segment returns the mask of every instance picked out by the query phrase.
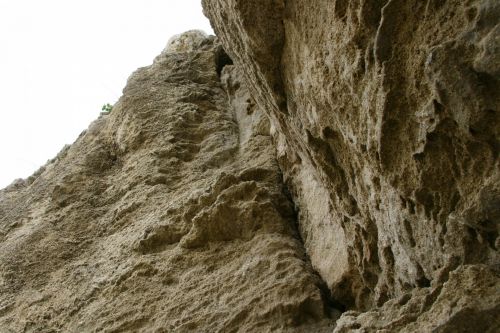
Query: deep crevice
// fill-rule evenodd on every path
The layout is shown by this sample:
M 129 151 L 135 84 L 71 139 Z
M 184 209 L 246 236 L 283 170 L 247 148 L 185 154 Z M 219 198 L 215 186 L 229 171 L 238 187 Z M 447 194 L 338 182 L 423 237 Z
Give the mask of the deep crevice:
M 317 286 L 320 291 L 322 299 L 324 306 L 325 314 L 328 318 L 332 318 L 332 312 L 338 311 L 341 313 L 347 311 L 347 306 L 343 304 L 332 296 L 332 293 L 327 284 L 322 278 L 320 274 L 315 270 L 313 266 L 304 244 L 305 244 L 299 229 L 299 215 L 300 209 L 293 199 L 293 197 L 288 185 L 287 185 L 285 181 L 282 173 L 281 172 L 282 186 L 282 191 L 284 195 L 292 204 L 294 214 L 292 218 L 293 219 L 293 223 L 292 227 L 295 234 L 296 239 L 301 243 L 306 261 L 319 282 Z
M 220 77 L 222 72 L 223 68 L 228 65 L 233 65 L 233 61 L 232 60 L 222 47 L 218 47 L 217 51 L 215 52 L 215 56 L 216 70 L 218 77 Z

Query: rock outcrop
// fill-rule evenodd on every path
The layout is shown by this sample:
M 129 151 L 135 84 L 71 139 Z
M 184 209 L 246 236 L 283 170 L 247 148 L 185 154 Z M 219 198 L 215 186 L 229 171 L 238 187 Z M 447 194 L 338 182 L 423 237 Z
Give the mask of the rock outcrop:
M 283 185 L 271 140 L 268 120 L 252 103 L 236 69 L 228 64 L 228 57 L 212 38 L 194 30 L 175 38 L 149 68 L 141 68 L 130 77 L 122 96 L 109 115 L 99 118 L 78 139 L 32 177 L 15 183 L 0 192 L 0 332 L 250 332 L 279 331 L 308 332 L 304 328 L 330 332 L 338 312 L 329 306 L 323 283 L 312 269 L 297 232 L 293 205 Z
M 100 116 L 80 137 L 30 178 L 17 181 L 0 192 L 0 332 L 476 332 L 500 332 L 500 113 L 500 2 L 493 0 L 384 0 L 306 1 L 292 0 L 203 0 L 204 7 L 218 38 L 194 30 L 174 37 L 151 66 L 139 69 L 129 79 L 122 96 L 109 115 Z
M 244 76 L 257 105 L 269 116 L 280 165 L 298 211 L 298 225 L 313 266 L 327 284 L 334 298 L 351 310 L 340 319 L 337 332 L 359 331 L 414 332 L 496 331 L 500 329 L 499 239 L 500 221 L 500 170 L 498 157 L 500 146 L 500 2 L 492 0 L 462 1 L 335 0 L 304 1 L 296 0 L 203 0 L 204 9 L 224 47 Z

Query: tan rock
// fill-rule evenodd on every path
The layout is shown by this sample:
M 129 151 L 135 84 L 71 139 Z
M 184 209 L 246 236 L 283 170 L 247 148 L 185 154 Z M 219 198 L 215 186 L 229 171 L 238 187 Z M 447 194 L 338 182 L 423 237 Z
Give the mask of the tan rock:
M 500 7 L 498 1 L 489 0 L 463 1 L 326 1 L 203 0 L 204 9 L 224 47 L 241 70 L 257 105 L 269 116 L 281 169 L 299 212 L 299 229 L 313 266 L 327 283 L 334 298 L 350 309 L 365 311 L 381 306 L 387 301 L 425 290 L 438 280 L 442 271 L 485 265 L 495 270 L 490 279 L 497 280 L 499 267 L 500 195 L 499 138 L 500 126 L 499 27 Z M 452 313 L 441 312 L 425 318 L 432 322 L 425 326 L 410 326 L 410 320 L 391 330 L 387 320 L 377 323 L 357 322 L 359 331 L 424 331 L 439 324 L 440 331 L 451 331 L 457 327 Z M 484 317 L 480 301 L 473 304 L 470 312 L 462 311 L 460 322 Z M 476 292 L 490 297 L 484 304 L 498 304 L 500 300 L 498 289 L 493 294 L 486 293 L 489 287 L 479 283 Z M 388 316 L 396 316 L 395 311 L 406 311 L 393 306 L 380 308 Z M 491 316 L 484 314 L 490 329 L 500 329 Z M 493 306 L 483 311 L 499 316 L 498 307 Z M 455 299 L 467 299 L 462 290 Z
M 151 66 L 139 69 L 131 77 L 112 113 L 96 120 L 76 141 L 27 180 L 18 180 L 0 193 L 0 332 L 470 332 L 496 332 L 500 330 L 500 189 L 499 144 L 500 126 L 499 28 L 500 6 L 496 0 L 401 1 L 202 0 L 221 43 L 197 30 L 173 37 Z
M 303 332 L 313 327 L 319 331 L 332 331 L 336 313 L 326 302 L 322 282 L 312 269 L 296 230 L 294 207 L 286 195 L 269 132 L 269 122 L 258 109 L 248 103 L 249 95 L 236 69 L 221 64 L 223 52 L 214 39 L 197 32 L 189 32 L 173 40 L 151 66 L 139 69 L 130 77 L 121 97 L 110 115 L 99 118 L 70 146 L 28 180 L 17 182 L 0 192 L 0 332 L 261 332 L 272 331 Z

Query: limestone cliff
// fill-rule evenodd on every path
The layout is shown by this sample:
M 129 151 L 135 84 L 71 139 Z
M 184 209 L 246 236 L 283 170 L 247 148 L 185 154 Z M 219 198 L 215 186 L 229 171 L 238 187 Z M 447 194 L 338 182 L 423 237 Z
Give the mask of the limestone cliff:
M 296 231 L 294 210 L 283 184 L 271 141 L 268 120 L 252 103 L 236 69 L 228 65 L 230 61 L 214 39 L 196 31 L 177 36 L 151 66 L 139 69 L 129 79 L 123 95 L 110 114 L 100 117 L 78 139 L 32 177 L 15 183 L 0 192 L 0 332 L 221 332 L 304 331 L 304 325 L 309 329 L 329 331 L 337 312 L 327 305 L 322 282 L 312 269 Z
M 498 332 L 500 328 L 500 172 L 498 155 L 500 147 L 500 2 L 493 0 L 379 0 L 202 0 L 218 38 L 194 30 L 173 38 L 151 66 L 137 70 L 129 79 L 122 96 L 109 115 L 102 115 L 72 144 L 30 178 L 15 182 L 0 193 L 0 332 L 451 332 Z
M 418 332 L 495 331 L 500 329 L 499 239 L 500 207 L 499 137 L 500 130 L 500 2 L 493 0 L 460 1 L 340 0 L 303 1 L 299 0 L 203 0 L 204 9 L 224 47 L 244 75 L 248 86 L 258 105 L 270 118 L 279 163 L 299 213 L 298 225 L 313 266 L 327 284 L 334 298 L 349 309 L 368 313 L 348 312 L 338 322 L 337 332 L 361 331 Z

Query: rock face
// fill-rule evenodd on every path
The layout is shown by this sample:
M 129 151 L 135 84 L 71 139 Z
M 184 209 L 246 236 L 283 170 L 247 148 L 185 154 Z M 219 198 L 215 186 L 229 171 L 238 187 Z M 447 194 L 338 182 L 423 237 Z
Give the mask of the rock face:
M 141 68 L 131 76 L 121 98 L 110 115 L 101 117 L 73 144 L 29 179 L 17 182 L 0 192 L 0 332 L 252 332 L 281 331 L 302 332 L 310 329 L 331 332 L 337 312 L 329 306 L 321 279 L 313 272 L 297 232 L 293 205 L 286 193 L 270 136 L 268 119 L 254 106 L 236 68 L 227 65 L 228 58 L 212 37 L 193 31 L 175 38 L 149 68 Z
M 500 3 L 494 0 L 448 1 L 351 0 L 347 1 L 255 0 L 203 0 L 204 9 L 224 47 L 244 76 L 257 105 L 269 116 L 280 165 L 298 211 L 300 233 L 314 268 L 327 284 L 334 298 L 349 309 L 367 313 L 347 312 L 338 323 L 337 331 L 430 332 L 480 331 L 500 331 L 500 287 L 498 277 L 500 266 L 500 170 L 498 157 L 500 146 Z
M 100 117 L 72 144 L 30 178 L 17 181 L 0 193 L 0 332 L 460 332 L 500 332 L 500 139 L 500 2 L 493 0 L 385 0 L 336 1 L 262 0 L 202 0 L 206 15 L 210 18 L 219 39 L 194 30 L 173 38 L 151 66 L 135 71 L 110 115 Z

